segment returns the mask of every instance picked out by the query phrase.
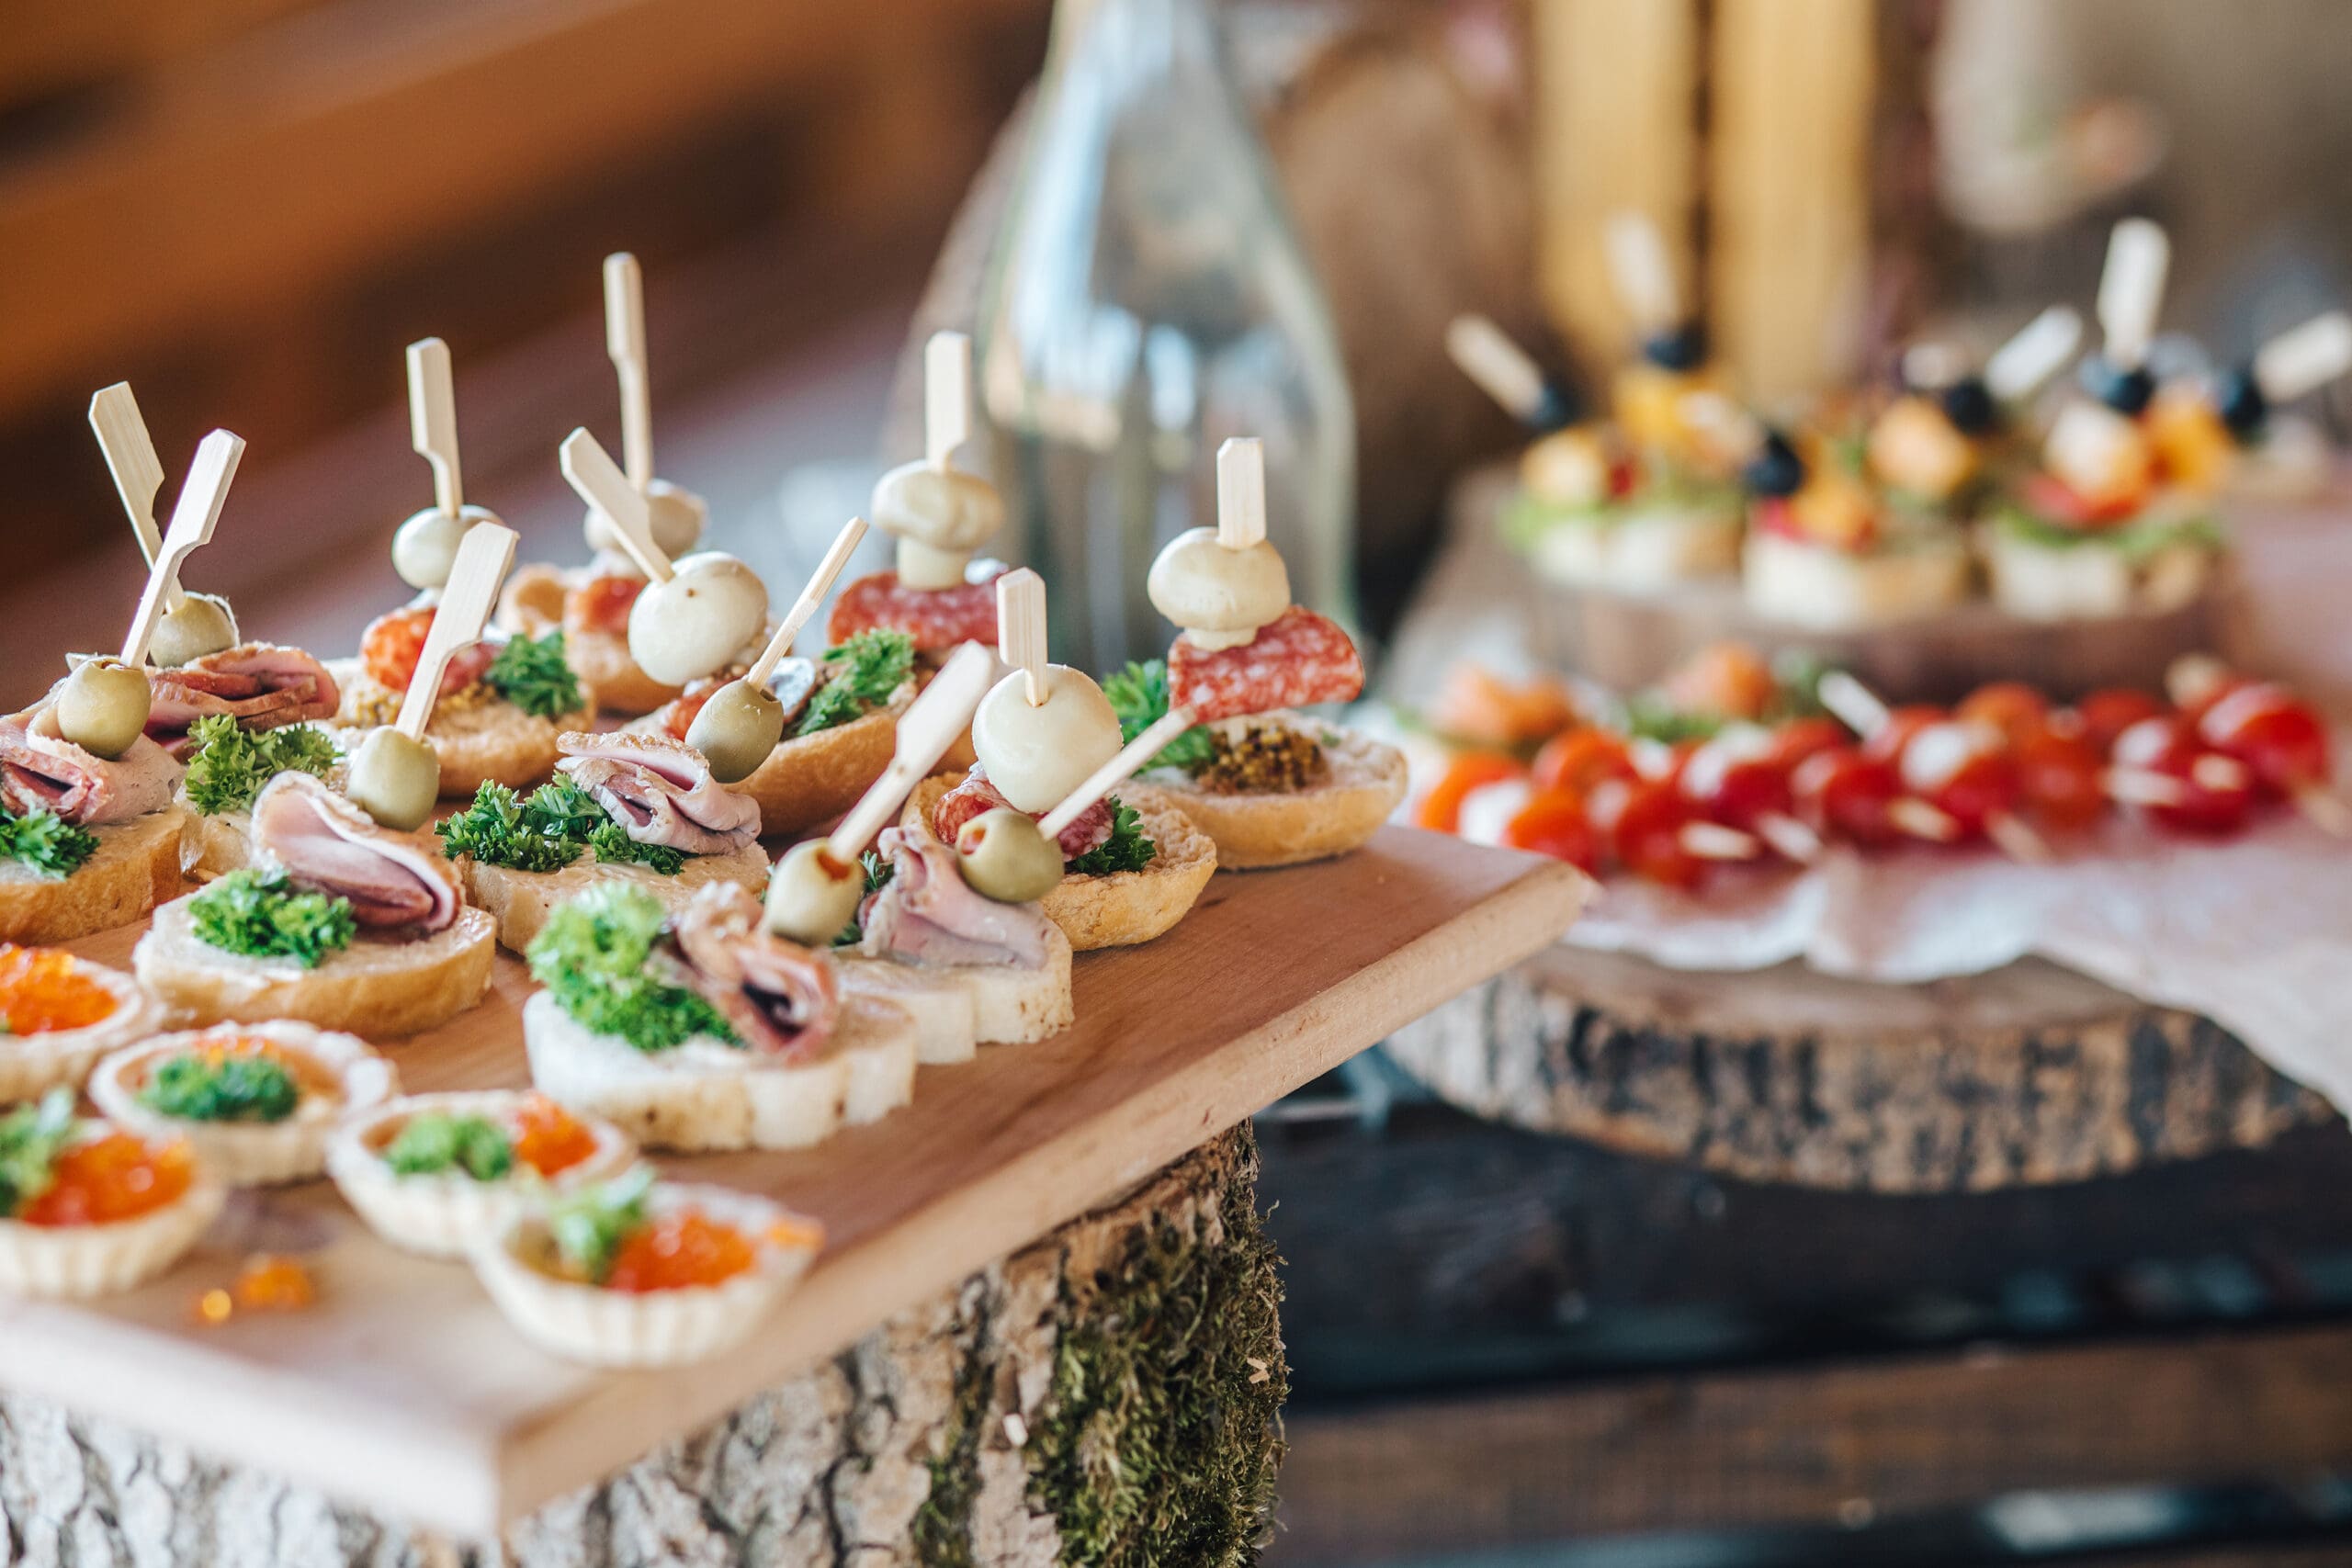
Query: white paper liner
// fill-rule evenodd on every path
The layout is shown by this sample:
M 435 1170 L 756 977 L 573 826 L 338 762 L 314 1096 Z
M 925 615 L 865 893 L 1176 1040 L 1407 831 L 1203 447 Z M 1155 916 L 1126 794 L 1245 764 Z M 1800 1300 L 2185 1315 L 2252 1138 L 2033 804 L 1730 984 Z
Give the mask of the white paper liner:
M 2138 823 L 2116 821 L 2061 844 L 2055 865 L 2020 865 L 1986 848 L 1900 851 L 1866 856 L 1837 847 L 1812 869 L 1732 868 L 1697 896 L 1612 877 L 1566 939 L 1576 946 L 1635 954 L 1673 968 L 1742 971 L 1799 959 L 1826 974 L 1894 984 L 1981 973 L 2035 953 L 2150 1002 L 2193 1011 L 2223 1026 L 2280 1071 L 2349 1109 L 2352 1102 L 2352 846 L 2285 812 L 2233 839 L 2211 842 L 2167 836 Z
M 289 1021 L 229 1024 L 159 1036 L 109 1055 L 91 1076 L 87 1092 L 107 1117 L 151 1142 L 187 1141 L 209 1176 L 229 1186 L 260 1186 L 308 1179 L 322 1173 L 328 1137 L 343 1116 L 372 1110 L 399 1092 L 396 1069 L 358 1037 Z M 328 1106 L 306 1094 L 292 1115 L 279 1123 L 189 1121 L 161 1114 L 140 1102 L 137 1087 L 160 1062 L 217 1040 L 263 1038 L 324 1068 L 339 1080 L 339 1102 Z
M 558 1356 L 606 1367 L 673 1366 L 718 1354 L 745 1339 L 806 1270 L 819 1247 L 779 1246 L 766 1235 L 770 1228 L 795 1216 L 764 1199 L 718 1187 L 664 1184 L 649 1197 L 649 1211 L 657 1214 L 688 1206 L 742 1232 L 757 1249 L 752 1269 L 718 1285 L 629 1294 L 555 1279 L 523 1261 L 516 1245 L 543 1225 L 538 1214 L 525 1215 L 470 1250 L 479 1279 L 509 1320 L 526 1338 Z
M 326 1148 L 326 1168 L 340 1191 L 372 1229 L 397 1247 L 432 1258 L 462 1258 L 472 1246 L 493 1237 L 551 1198 L 618 1175 L 635 1161 L 637 1150 L 626 1134 L 609 1122 L 572 1107 L 566 1111 L 593 1134 L 597 1146 L 588 1156 L 547 1179 L 519 1164 L 505 1180 L 481 1181 L 460 1172 L 396 1175 L 381 1157 L 386 1131 L 422 1114 L 479 1115 L 504 1124 L 514 1111 L 532 1097 L 528 1091 L 495 1090 L 410 1095 L 346 1119 L 334 1130 Z
M 141 990 L 130 974 L 85 960 L 76 960 L 76 971 L 106 987 L 119 1001 L 115 1013 L 81 1029 L 0 1036 L 0 1104 L 40 1098 L 53 1087 L 81 1088 L 94 1066 L 105 1054 L 153 1033 L 164 1022 L 163 1008 Z

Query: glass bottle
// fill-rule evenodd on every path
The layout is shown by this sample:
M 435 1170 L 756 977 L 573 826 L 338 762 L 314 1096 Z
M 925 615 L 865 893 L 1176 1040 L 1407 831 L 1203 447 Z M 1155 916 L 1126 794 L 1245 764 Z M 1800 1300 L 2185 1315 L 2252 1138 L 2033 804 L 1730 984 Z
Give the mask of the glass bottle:
M 1354 416 L 1335 327 L 1223 53 L 1210 0 L 1060 0 L 1023 162 L 984 281 L 976 329 L 978 414 L 1012 524 L 1007 541 L 1046 578 L 1054 657 L 1098 671 L 1163 654 L 1172 632 L 1145 597 L 1146 573 L 1160 545 L 1187 527 L 1215 524 L 1215 451 L 1228 435 L 1264 440 L 1269 526 L 1300 603 L 1353 625 Z

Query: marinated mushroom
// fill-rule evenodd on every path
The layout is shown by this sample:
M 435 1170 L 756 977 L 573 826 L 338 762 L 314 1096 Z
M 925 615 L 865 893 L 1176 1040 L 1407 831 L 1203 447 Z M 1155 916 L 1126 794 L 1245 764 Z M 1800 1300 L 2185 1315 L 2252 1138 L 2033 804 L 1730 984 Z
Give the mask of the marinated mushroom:
M 1190 635 L 1194 644 L 1207 651 L 1250 643 L 1260 627 L 1280 617 L 1292 603 L 1286 568 L 1277 550 L 1262 538 L 1239 549 L 1221 543 L 1216 529 L 1198 526 L 1177 536 L 1159 553 L 1149 571 L 1146 588 L 1155 608 Z
M 55 711 L 60 733 L 67 740 L 99 757 L 119 758 L 142 735 L 150 712 L 152 694 L 146 673 L 112 656 L 96 656 L 84 660 L 72 671 L 58 694 Z
M 380 825 L 401 831 L 412 830 L 423 825 L 432 815 L 439 795 L 440 762 L 432 747 L 389 726 L 372 729 L 351 757 L 346 795 Z
M 910 589 L 937 590 L 962 586 L 970 556 L 1001 529 L 1005 508 L 999 491 L 979 476 L 922 459 L 890 470 L 878 480 L 871 501 L 871 522 L 898 540 L 896 567 L 900 582 Z
M 704 552 L 677 560 L 672 579 L 651 583 L 639 595 L 628 619 L 630 654 L 650 677 L 667 684 L 681 685 L 730 664 L 763 631 L 768 609 L 767 592 L 758 577 L 739 559 L 720 552 Z
M 391 550 L 395 570 L 407 585 L 421 591 L 437 590 L 446 584 L 459 545 L 468 530 L 479 523 L 498 521 L 494 513 L 479 506 L 464 505 L 454 515 L 436 507 L 426 508 L 407 519 L 396 533 Z
M 224 598 L 190 592 L 176 608 L 165 611 L 158 619 L 149 643 L 149 660 L 159 668 L 171 668 L 235 647 L 242 639 L 232 613 Z
M 775 865 L 767 891 L 765 925 L 772 933 L 817 948 L 828 947 L 855 919 L 865 890 L 862 869 L 855 863 L 843 864 L 829 852 L 824 840 L 813 840 L 795 845 Z
M 1042 898 L 1061 882 L 1066 867 L 1058 843 L 1046 837 L 1034 819 L 1021 811 L 999 807 L 964 824 L 955 844 L 964 879 L 974 890 L 993 900 L 1007 903 L 1029 903 Z
M 1059 802 L 1119 750 L 1123 740 L 1118 717 L 1098 685 L 1085 674 L 1064 666 L 1047 664 L 1038 673 L 1046 700 L 1034 705 L 1028 700 L 1026 673 L 1018 670 L 1000 681 L 982 700 L 970 724 L 974 750 L 989 781 L 1012 807 L 1025 812 L 1043 812 Z

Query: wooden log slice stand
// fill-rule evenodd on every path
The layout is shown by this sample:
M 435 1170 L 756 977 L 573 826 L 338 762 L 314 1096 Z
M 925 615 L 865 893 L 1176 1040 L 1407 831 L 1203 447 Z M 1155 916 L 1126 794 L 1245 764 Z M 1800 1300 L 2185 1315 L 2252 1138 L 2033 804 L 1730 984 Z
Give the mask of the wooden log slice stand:
M 2217 1024 L 2186 1012 L 2148 1005 L 2051 964 L 2028 960 L 1988 975 L 1903 987 L 1833 979 L 1792 964 L 1753 974 L 1676 973 L 1640 959 L 1560 947 L 1531 960 L 1392 1034 L 1386 1049 L 1403 1068 L 1442 1098 L 1481 1116 L 1753 1179 L 1890 1193 L 1949 1192 L 2075 1180 L 2270 1141 L 2290 1128 L 2332 1115 L 2324 1100 L 2277 1073 Z
M 756 1397 L 718 1423 L 533 1515 L 506 1533 L 503 1560 L 520 1568 L 742 1561 L 811 1563 L 1115 1562 L 1146 1544 L 1169 1560 L 1214 1563 L 1246 1560 L 1271 1516 L 1286 1373 L 1278 1325 L 1276 1263 L 1254 1207 L 1256 1149 L 1246 1122 L 1167 1168 L 1137 1189 L 888 1322 L 831 1361 Z M 198 1562 L 227 1568 L 494 1561 L 250 1468 L 221 1466 L 112 1422 L 82 1417 L 40 1399 L 0 1393 L 0 1506 L 11 1562 Z

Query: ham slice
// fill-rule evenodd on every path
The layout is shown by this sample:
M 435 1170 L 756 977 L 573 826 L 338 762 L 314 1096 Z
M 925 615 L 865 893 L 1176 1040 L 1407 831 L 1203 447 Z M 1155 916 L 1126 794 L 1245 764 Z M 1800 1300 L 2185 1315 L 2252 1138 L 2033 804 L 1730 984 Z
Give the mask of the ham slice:
M 79 826 L 93 827 L 128 820 L 168 807 L 183 770 L 165 750 L 142 735 L 119 759 L 104 759 L 63 739 L 58 728 L 51 700 L 0 721 L 0 799 L 13 811 L 48 810 Z
M 1011 804 L 986 777 L 983 767 L 976 761 L 964 782 L 940 798 L 933 807 L 933 831 L 943 842 L 953 845 L 958 831 L 967 823 L 991 809 L 1011 808 Z M 1106 796 L 1090 806 L 1064 829 L 1057 839 L 1065 860 L 1074 860 L 1105 842 L 1113 833 L 1114 817 Z M 1046 813 L 1028 814 L 1040 821 Z
M 761 819 L 758 803 L 717 783 L 700 751 L 672 737 L 646 732 L 565 733 L 558 737 L 559 770 L 587 790 L 635 842 L 668 847 L 693 854 L 729 853 L 755 840 Z
M 876 845 L 892 867 L 890 882 L 866 898 L 860 912 L 864 953 L 921 965 L 953 966 L 1002 964 L 1035 970 L 1046 963 L 1049 924 L 1037 906 L 999 903 L 976 892 L 965 882 L 954 850 L 931 838 L 895 826 L 882 832 Z
M 337 683 L 322 663 L 302 649 L 264 643 L 249 643 L 170 669 L 147 671 L 153 697 L 146 734 L 177 757 L 186 750 L 187 730 L 198 718 L 227 715 L 246 730 L 264 730 L 295 723 L 332 719 L 341 701 Z
M 703 886 L 673 925 L 680 980 L 709 1001 L 751 1049 L 789 1062 L 809 1059 L 820 1053 L 833 1029 L 840 1005 L 833 967 L 824 956 L 766 932 L 760 902 L 738 884 L 721 883 Z
M 292 772 L 278 773 L 258 795 L 252 810 L 252 838 L 258 851 L 283 867 L 290 879 L 310 889 L 349 900 L 358 924 L 374 933 L 427 935 L 446 929 L 456 920 L 461 905 L 456 873 L 436 849 L 379 827 L 365 812 L 311 775 Z

